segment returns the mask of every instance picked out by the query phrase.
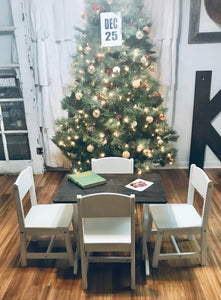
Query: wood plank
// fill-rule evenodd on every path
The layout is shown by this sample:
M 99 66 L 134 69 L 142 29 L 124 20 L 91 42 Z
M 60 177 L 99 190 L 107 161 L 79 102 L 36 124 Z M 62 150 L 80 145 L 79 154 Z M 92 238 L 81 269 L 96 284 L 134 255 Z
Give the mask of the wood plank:
M 146 277 L 144 273 L 144 263 L 141 256 L 142 205 L 137 204 L 136 233 L 136 291 L 130 292 L 130 269 L 129 264 L 91 264 L 88 277 L 88 292 L 82 291 L 82 283 L 80 269 L 78 275 L 73 275 L 73 271 L 66 260 L 29 260 L 27 268 L 20 267 L 19 236 L 17 219 L 12 191 L 12 185 L 17 177 L 10 175 L 0 176 L 0 280 L 0 299 L 36 299 L 43 300 L 66 299 L 75 299 L 79 300 L 88 299 L 105 299 L 109 300 L 130 299 L 136 300 L 141 299 L 182 299 L 186 300 L 195 299 L 220 299 L 221 291 L 221 259 L 220 255 L 221 243 L 221 208 L 220 204 L 221 194 L 221 169 L 206 169 L 207 174 L 214 181 L 214 189 L 209 222 L 209 241 L 207 266 L 201 268 L 197 259 L 160 261 L 158 269 L 152 269 L 152 262 L 150 262 L 150 276 Z M 159 170 L 169 202 L 185 202 L 187 194 L 188 170 Z M 34 175 L 37 194 L 40 203 L 51 203 L 52 198 L 65 175 L 65 172 L 47 172 L 45 175 Z M 163 249 L 173 249 L 169 239 L 164 242 Z M 152 239 L 149 247 L 150 257 L 152 261 L 154 242 Z M 179 246 L 183 249 L 189 249 L 184 240 L 179 240 Z M 201 208 L 199 203 L 197 209 Z

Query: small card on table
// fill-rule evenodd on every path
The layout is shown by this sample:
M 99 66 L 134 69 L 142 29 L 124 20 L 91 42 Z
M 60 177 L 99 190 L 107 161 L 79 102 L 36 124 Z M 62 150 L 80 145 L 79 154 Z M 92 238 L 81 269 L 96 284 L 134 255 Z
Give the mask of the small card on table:
M 139 191 L 143 191 L 149 187 L 154 183 L 152 182 L 141 179 L 137 178 L 139 179 L 137 179 L 130 183 L 125 186 L 125 187 L 135 190 Z

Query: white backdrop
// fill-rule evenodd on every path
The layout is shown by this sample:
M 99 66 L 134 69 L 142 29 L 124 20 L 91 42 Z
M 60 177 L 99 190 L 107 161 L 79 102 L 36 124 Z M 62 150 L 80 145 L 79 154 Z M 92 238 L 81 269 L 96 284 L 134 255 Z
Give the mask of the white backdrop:
M 42 128 L 45 153 L 45 165 L 52 167 L 69 167 L 69 162 L 63 156 L 58 148 L 53 143 L 51 139 L 55 132 L 55 120 L 65 116 L 65 112 L 61 109 L 61 102 L 68 90 L 68 85 L 70 85 L 73 79 L 73 75 L 71 71 L 72 54 L 74 53 L 76 47 L 74 37 L 75 33 L 74 26 L 83 26 L 83 20 L 81 17 L 83 10 L 84 2 L 80 0 L 27 0 L 30 22 L 30 32 L 32 40 L 35 80 L 38 92 L 39 121 Z M 177 38 L 178 32 L 180 12 L 180 0 L 145 0 L 145 5 L 144 9 L 147 13 L 152 21 L 152 25 L 151 36 L 155 45 L 159 62 L 156 67 L 156 71 L 155 75 L 159 80 L 161 84 L 161 92 L 165 99 L 165 104 L 168 109 L 167 118 L 169 123 L 173 124 L 174 98 L 174 92 L 176 73 Z
M 158 62 L 156 66 L 156 73 L 155 75 L 159 81 L 161 86 L 160 91 L 164 99 L 164 103 L 168 110 L 167 113 L 167 120 L 170 125 L 173 126 L 174 119 L 175 99 L 176 75 L 178 38 L 180 19 L 180 0 L 145 0 L 145 5 L 144 6 L 148 16 L 149 16 L 152 23 L 152 27 L 150 35 L 154 43 L 158 58 Z
M 62 154 L 60 150 L 51 140 L 56 130 L 55 125 L 55 120 L 65 116 L 66 112 L 61 107 L 61 101 L 68 91 L 68 85 L 71 84 L 73 76 L 71 69 L 72 56 L 75 50 L 75 34 L 74 25 L 82 26 L 81 14 L 83 5 L 83 1 L 73 0 L 28 0 L 28 8 L 30 23 L 30 33 L 32 41 L 34 70 L 36 83 L 38 94 L 39 122 L 42 128 L 44 148 L 45 164 L 52 167 L 69 167 L 70 163 Z

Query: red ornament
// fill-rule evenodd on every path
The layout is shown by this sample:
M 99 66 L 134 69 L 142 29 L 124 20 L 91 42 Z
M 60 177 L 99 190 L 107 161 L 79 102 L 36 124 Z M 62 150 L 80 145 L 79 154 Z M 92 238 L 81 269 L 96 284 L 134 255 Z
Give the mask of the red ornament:
M 129 23 L 130 26 L 135 26 L 135 22 L 131 21 Z
M 100 62 L 101 60 L 101 58 L 97 58 L 97 61 Z
M 121 115 L 117 115 L 116 118 L 118 120 L 120 120 L 122 116 Z
M 100 5 L 96 3 L 95 2 L 92 6 L 92 7 L 94 10 L 98 10 L 100 13 L 103 9 L 104 8 Z
M 106 69 L 106 73 L 109 74 L 113 73 L 112 72 L 112 69 Z
M 145 55 L 147 59 L 148 58 L 151 57 L 147 54 Z

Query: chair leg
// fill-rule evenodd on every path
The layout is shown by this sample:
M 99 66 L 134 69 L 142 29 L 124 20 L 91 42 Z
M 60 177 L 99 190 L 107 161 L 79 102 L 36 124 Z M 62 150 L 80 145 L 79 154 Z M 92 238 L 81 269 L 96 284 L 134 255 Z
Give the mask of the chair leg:
M 87 278 L 88 260 L 86 256 L 85 257 L 85 253 L 84 252 L 81 256 L 81 269 L 82 275 L 83 289 L 86 290 L 87 288 Z
M 153 220 L 151 213 L 149 213 L 148 217 L 147 232 L 147 237 L 146 238 L 147 242 L 149 242 L 151 237 L 152 226 Z
M 159 258 L 161 247 L 163 234 L 158 232 L 157 232 L 156 236 L 155 249 L 154 247 L 153 261 L 152 266 L 153 268 L 157 268 L 158 266 Z
M 21 266 L 26 267 L 27 265 L 27 257 L 26 252 L 27 254 L 26 243 L 26 237 L 25 233 L 20 233 L 20 242 L 21 258 Z
M 74 235 L 75 240 L 76 244 L 75 256 L 74 261 L 74 274 L 76 275 L 78 272 L 78 266 L 80 258 L 80 241 L 79 237 L 78 222 L 78 211 L 77 204 L 73 204 L 74 209 L 73 214 L 72 222 Z
M 65 237 L 65 241 L 66 249 L 68 256 L 68 258 L 70 266 L 74 266 L 74 255 L 71 242 L 70 237 L 69 231 L 65 231 L 64 233 Z
M 204 230 L 201 235 L 201 265 L 204 265 L 202 266 L 206 265 L 207 257 L 207 232 L 208 231 Z
M 135 249 L 132 249 L 131 254 L 131 290 L 135 290 L 136 286 L 135 281 Z

